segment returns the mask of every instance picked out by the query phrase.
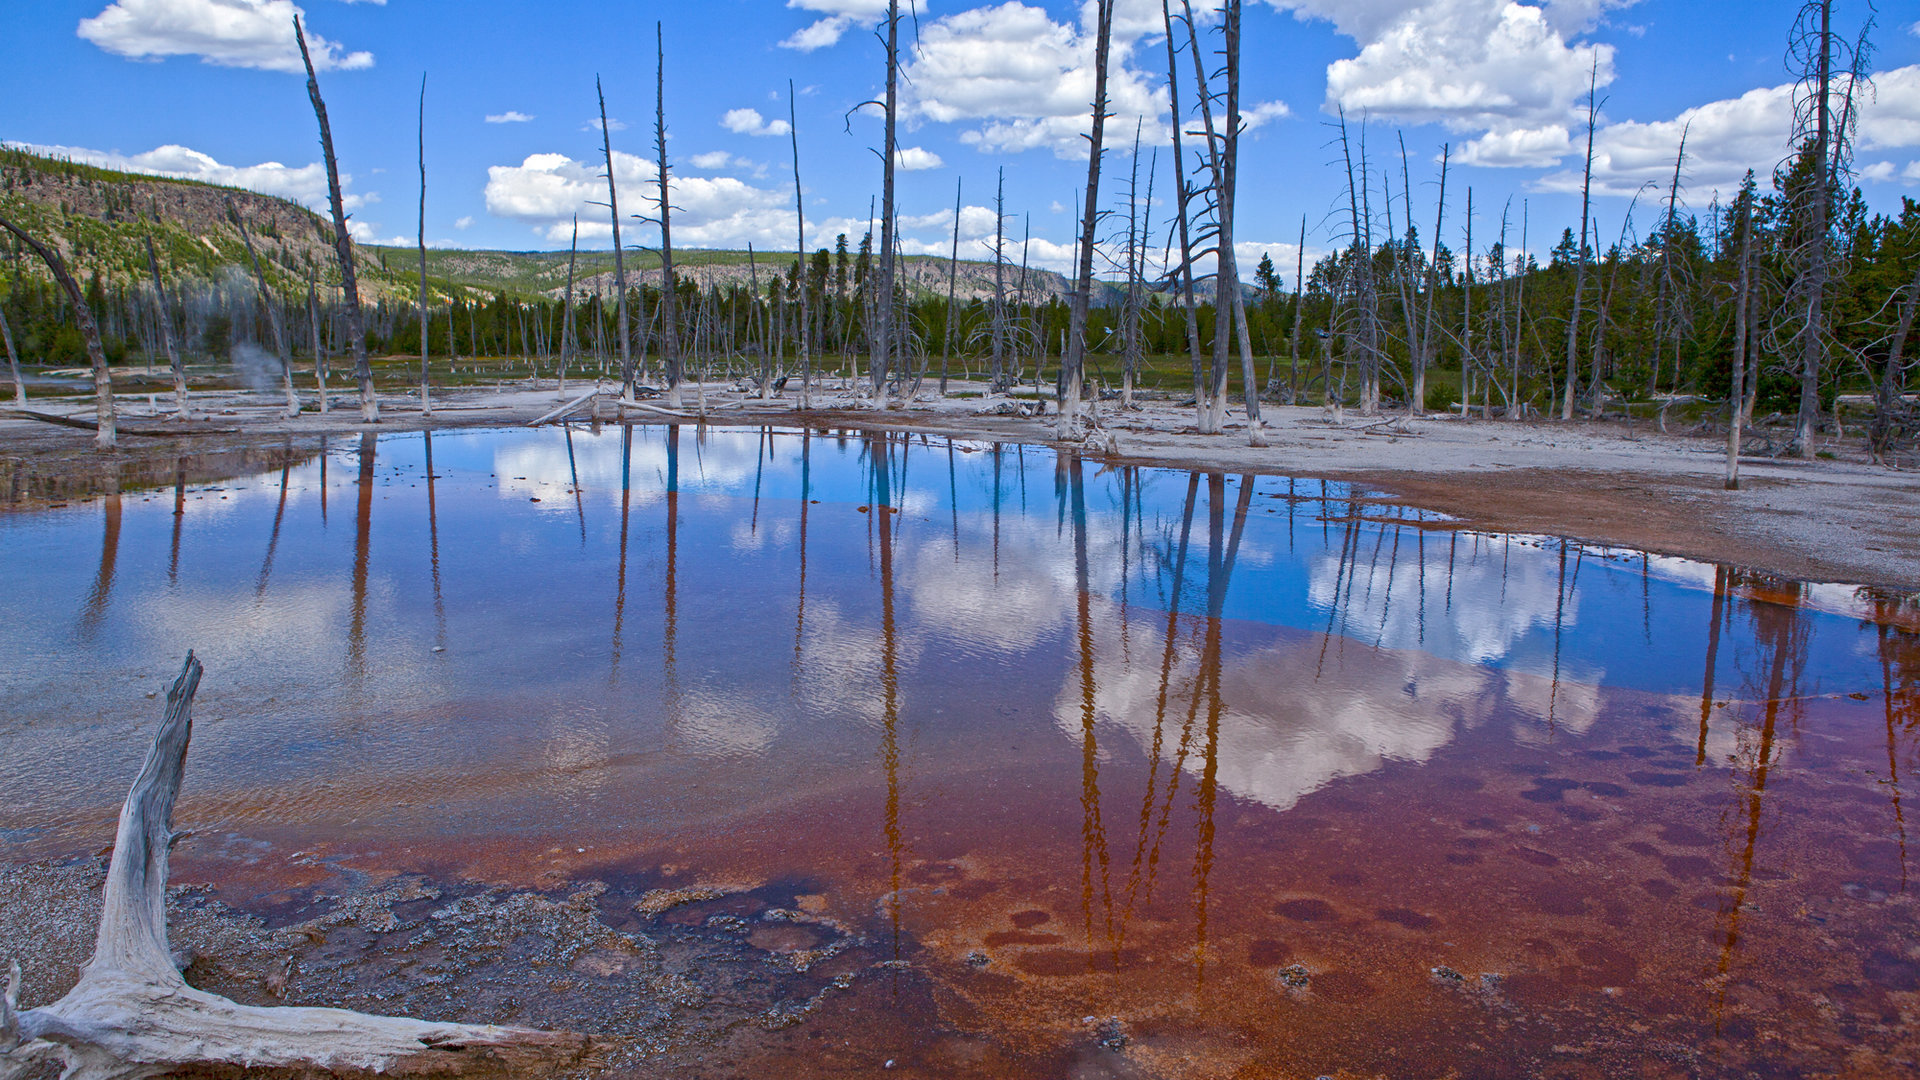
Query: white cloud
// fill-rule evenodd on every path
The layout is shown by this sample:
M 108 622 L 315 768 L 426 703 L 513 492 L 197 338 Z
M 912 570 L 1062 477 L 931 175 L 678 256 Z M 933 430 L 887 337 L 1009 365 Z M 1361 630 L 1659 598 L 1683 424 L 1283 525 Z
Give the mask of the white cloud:
M 494 216 L 526 222 L 553 244 L 568 240 L 573 216 L 579 215 L 582 240 L 607 240 L 612 235 L 604 207 L 591 204 L 606 202 L 606 181 L 598 161 L 581 162 L 556 153 L 530 155 L 520 165 L 490 166 L 485 195 L 488 211 Z M 794 228 L 790 197 L 784 190 L 759 189 L 735 177 L 691 177 L 675 175 L 671 184 L 675 240 L 693 247 L 731 247 L 750 242 L 771 247 L 792 243 Z M 623 214 L 655 214 L 656 166 L 646 159 L 616 151 L 613 155 Z M 622 222 L 623 242 L 647 243 L 657 229 L 630 218 Z
M 509 110 L 503 113 L 486 115 L 485 123 L 494 124 L 526 123 L 536 118 L 532 115 L 523 113 L 516 110 Z
M 960 233 L 963 239 L 991 238 L 995 230 L 995 217 L 993 209 L 983 206 L 969 205 L 962 208 L 960 216 Z M 927 231 L 935 234 L 948 236 L 950 244 L 954 221 L 954 213 L 950 208 L 923 215 L 903 215 L 900 220 L 902 231 Z
M 1573 149 L 1571 132 L 1564 125 L 1548 125 L 1540 128 L 1517 128 L 1502 132 L 1491 132 L 1470 141 L 1460 148 L 1456 160 L 1462 164 L 1486 167 L 1549 167 L 1556 164 Z
M 1243 109 L 1242 120 L 1246 130 L 1253 130 L 1271 122 L 1291 115 L 1291 110 L 1283 101 L 1272 101 L 1257 103 Z
M 1548 0 L 1543 4 L 1504 0 L 1268 0 L 1274 6 L 1305 18 L 1325 19 L 1361 46 L 1358 55 L 1329 65 L 1326 107 L 1413 123 L 1439 123 L 1456 132 L 1479 132 L 1485 137 L 1469 145 L 1464 158 L 1477 164 L 1551 165 L 1553 147 L 1562 144 L 1593 78 L 1603 87 L 1614 81 L 1612 46 L 1570 41 L 1593 25 L 1608 9 L 1627 7 L 1637 0 Z
M 170 56 L 199 56 L 204 63 L 294 73 L 304 73 L 293 29 L 293 18 L 305 13 L 290 0 L 116 0 L 95 16 L 79 21 L 77 35 L 110 53 L 134 59 L 157 60 Z M 307 42 L 316 70 L 359 69 L 373 66 L 374 56 L 366 51 L 349 52 L 306 27 Z
M 788 121 L 777 119 L 769 121 L 753 108 L 742 107 L 729 110 L 722 118 L 721 126 L 734 133 L 752 136 L 783 136 L 792 131 Z
M 226 166 L 205 153 L 171 144 L 130 156 L 114 152 L 55 145 L 15 144 L 41 155 L 65 159 L 124 172 L 189 179 L 286 198 L 324 213 L 329 199 L 325 168 L 319 161 L 295 168 L 273 161 L 251 166 Z M 350 211 L 378 199 L 346 192 L 342 203 Z M 343 190 L 351 185 L 352 176 L 341 174 Z
M 712 171 L 726 168 L 733 164 L 736 159 L 726 151 L 714 151 L 691 155 L 687 160 L 691 166 L 698 169 Z
M 1920 184 L 1920 159 L 1908 164 L 1901 174 L 1903 181 L 1910 184 Z
M 1685 110 L 1672 119 L 1649 122 L 1628 121 L 1607 125 L 1595 136 L 1595 191 L 1613 195 L 1630 195 L 1648 182 L 1664 187 L 1669 182 L 1682 131 L 1687 133 L 1687 159 L 1683 178 L 1694 190 L 1732 192 L 1750 168 L 1764 178 L 1789 154 L 1792 125 L 1792 86 L 1754 88 L 1737 98 L 1716 101 Z M 1920 147 L 1920 64 L 1875 74 L 1875 93 L 1860 107 L 1859 146 L 1864 150 L 1881 152 Z M 1536 186 L 1543 190 L 1577 192 L 1582 178 L 1576 164 L 1541 178 Z
M 1862 168 L 1859 172 L 1860 177 L 1864 180 L 1875 182 L 1885 182 L 1894 178 L 1895 172 L 1895 164 L 1889 161 L 1880 161 Z
M 1872 151 L 1920 146 L 1920 64 L 1881 72 L 1873 76 L 1872 99 L 1862 107 L 1859 134 L 1861 147 Z
M 460 217 L 454 223 L 455 230 L 464 231 L 471 227 L 474 222 L 474 218 L 470 215 Z
M 605 126 L 608 131 L 615 132 L 626 130 L 628 124 L 616 118 L 611 118 L 606 121 Z M 602 130 L 602 122 L 600 118 L 594 117 L 589 119 L 583 129 L 597 132 Z
M 945 123 L 982 122 L 961 136 L 962 141 L 988 152 L 1016 152 L 1044 147 L 1067 159 L 1084 157 L 1094 89 L 1094 35 L 1086 28 L 1054 22 L 1045 10 L 1011 0 L 998 6 L 960 12 L 924 26 L 918 49 L 905 69 L 907 117 Z M 1136 121 L 1144 116 L 1147 138 L 1158 142 L 1164 130 L 1165 93 L 1153 79 L 1127 65 L 1137 42 L 1116 32 L 1109 65 L 1110 131 L 1131 134 Z
M 941 168 L 945 164 L 939 155 L 922 147 L 911 147 L 897 148 L 895 152 L 895 163 L 897 169 L 908 172 L 929 170 Z
M 856 23 L 870 25 L 884 17 L 887 10 L 887 0 L 788 0 L 787 8 L 816 12 L 823 16 L 780 42 L 781 47 L 808 52 L 837 44 L 846 31 Z

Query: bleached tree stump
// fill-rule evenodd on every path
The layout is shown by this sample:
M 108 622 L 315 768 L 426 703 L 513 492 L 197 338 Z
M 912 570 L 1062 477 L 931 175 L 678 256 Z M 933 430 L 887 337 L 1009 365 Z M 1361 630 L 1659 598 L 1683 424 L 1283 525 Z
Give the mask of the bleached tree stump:
M 176 1073 L 231 1075 L 255 1070 L 280 1076 L 364 1075 L 427 1076 L 474 1075 L 537 1075 L 590 1063 L 593 1040 L 577 1033 L 429 1022 L 328 1008 L 246 1006 L 189 986 L 173 964 L 167 942 L 165 898 L 169 851 L 179 837 L 171 823 L 191 733 L 191 705 L 203 668 L 190 652 L 168 696 L 165 717 L 123 808 L 106 881 L 95 954 L 70 992 L 49 1006 L 22 1011 L 18 1006 L 20 969 L 14 961 L 0 1012 L 0 1080 L 41 1072 L 58 1062 L 64 1080 L 118 1080 Z

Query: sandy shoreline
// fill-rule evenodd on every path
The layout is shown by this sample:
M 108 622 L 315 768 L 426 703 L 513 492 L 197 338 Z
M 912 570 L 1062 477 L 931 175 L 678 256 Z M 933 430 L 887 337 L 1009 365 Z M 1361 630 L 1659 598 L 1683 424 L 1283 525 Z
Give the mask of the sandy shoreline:
M 1832 459 L 1742 458 L 1743 490 L 1724 491 L 1724 437 L 1660 434 L 1645 423 L 1465 421 L 1456 416 L 1335 417 L 1318 408 L 1265 406 L 1268 447 L 1249 447 L 1243 421 L 1220 435 L 1198 435 L 1190 408 L 1160 401 L 1123 413 L 1110 401 L 1101 406 L 1102 428 L 1085 443 L 1056 443 L 1053 420 L 998 413 L 978 396 L 921 400 L 882 412 L 840 391 L 816 393 L 815 408 L 801 412 L 791 399 L 764 403 L 710 388 L 706 396 L 707 424 L 880 428 L 974 439 L 1074 447 L 1093 458 L 1119 463 L 1357 481 L 1398 501 L 1451 515 L 1470 527 L 1503 532 L 1544 533 L 1721 563 L 1801 579 L 1920 590 L 1920 476 L 1868 464 L 1848 444 L 1834 443 Z M 168 438 L 127 435 L 114 455 L 94 453 L 89 433 L 13 417 L 0 418 L 0 505 L 21 508 L 95 494 L 111 481 L 125 487 L 210 480 L 276 464 L 280 456 L 316 447 L 320 436 L 364 430 L 343 393 L 332 412 L 284 419 L 270 394 L 207 394 L 196 397 L 215 423 L 241 432 Z M 523 425 L 552 410 L 562 399 L 546 385 L 438 391 L 431 421 L 399 394 L 383 395 L 381 432 Z M 121 422 L 155 426 L 144 402 L 127 399 Z M 626 410 L 630 422 L 670 422 L 665 414 Z M 76 413 L 76 403 L 36 402 L 36 408 Z M 591 387 L 576 381 L 566 391 L 570 399 Z M 617 408 L 608 401 L 601 415 L 613 421 Z

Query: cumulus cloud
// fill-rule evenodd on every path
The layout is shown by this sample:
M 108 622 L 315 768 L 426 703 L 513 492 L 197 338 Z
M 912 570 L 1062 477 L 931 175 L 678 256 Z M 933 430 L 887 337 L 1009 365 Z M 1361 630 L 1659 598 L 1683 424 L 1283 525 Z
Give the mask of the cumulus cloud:
M 777 119 L 768 121 L 754 108 L 741 107 L 729 110 L 722 118 L 721 124 L 727 131 L 750 136 L 785 136 L 792 130 L 788 121 Z
M 606 198 L 606 179 L 598 161 L 581 162 L 558 153 L 528 155 L 521 164 L 491 166 L 485 192 L 487 209 L 495 216 L 527 223 L 552 244 L 568 239 L 573 216 L 580 216 L 580 236 L 587 240 L 610 240 L 611 229 L 602 206 Z M 783 191 L 757 188 L 735 177 L 687 177 L 674 174 L 671 187 L 675 241 L 698 247 L 731 247 L 750 242 L 771 247 L 792 242 L 794 227 L 790 196 Z M 647 159 L 615 151 L 614 176 L 623 193 L 622 210 L 642 214 L 655 213 L 657 167 Z M 658 231 L 633 222 L 623 224 L 623 239 L 645 244 L 644 234 Z
M 710 171 L 724 169 L 735 163 L 736 159 L 726 151 L 714 151 L 692 155 L 686 160 L 694 168 Z
M 1740 96 L 1686 109 L 1672 119 L 1648 122 L 1628 121 L 1607 125 L 1596 134 L 1594 173 L 1595 191 L 1628 196 L 1649 182 L 1664 186 L 1670 178 L 1683 131 L 1687 139 L 1686 182 L 1697 190 L 1733 191 L 1750 168 L 1764 178 L 1789 154 L 1793 119 L 1791 84 L 1753 89 Z M 1920 64 L 1878 73 L 1874 76 L 1875 92 L 1861 104 L 1858 136 L 1860 149 L 1881 153 L 1920 146 Z M 1568 168 L 1544 176 L 1536 185 L 1541 190 L 1577 192 L 1582 178 L 1578 168 Z
M 304 72 L 293 29 L 293 17 L 305 13 L 290 0 L 115 0 L 97 15 L 79 21 L 77 35 L 108 52 L 133 59 L 156 60 L 171 56 L 197 56 L 206 64 L 296 73 Z M 358 69 L 374 66 L 373 53 L 347 50 L 306 27 L 307 44 L 317 70 Z
M 944 166 L 944 162 L 939 155 L 922 147 L 915 146 L 895 149 L 895 165 L 898 170 L 910 172 L 937 169 Z
M 523 113 L 516 110 L 509 110 L 503 113 L 486 115 L 485 123 L 494 124 L 526 123 L 536 118 L 532 115 Z
M 1610 10 L 1629 6 L 1638 0 L 1546 0 L 1529 4 L 1514 0 L 1268 0 L 1274 6 L 1303 18 L 1325 19 L 1361 46 L 1358 55 L 1329 65 L 1326 107 L 1413 123 L 1437 123 L 1457 132 L 1482 135 L 1463 149 L 1462 160 L 1474 165 L 1551 166 L 1570 146 L 1569 128 L 1592 80 L 1604 88 L 1614 80 L 1612 46 L 1573 41 Z
M 780 42 L 781 47 L 807 52 L 835 45 L 856 22 L 869 25 L 883 18 L 887 10 L 887 0 L 788 0 L 788 8 L 818 13 L 821 17 Z
M 1094 90 L 1094 36 L 1089 27 L 1055 23 L 1046 10 L 1011 0 L 1001 5 L 960 12 L 924 25 L 919 47 L 905 69 L 907 116 L 914 120 L 979 124 L 961 135 L 962 141 L 988 152 L 1013 152 L 1045 148 L 1064 158 L 1083 157 Z M 1136 121 L 1144 117 L 1149 137 L 1158 140 L 1166 96 L 1155 80 L 1128 65 L 1138 41 L 1116 32 L 1109 66 L 1110 130 L 1131 132 Z
M 273 161 L 250 166 L 225 165 L 203 152 L 172 144 L 131 156 L 113 152 L 58 145 L 13 144 L 38 154 L 130 173 L 181 178 L 253 191 L 298 202 L 318 211 L 325 211 L 329 192 L 324 167 L 319 161 L 295 168 Z M 342 202 L 350 211 L 378 198 L 346 192 Z M 351 185 L 352 176 L 341 174 L 343 190 Z
M 474 222 L 474 218 L 470 215 L 459 217 L 454 223 L 455 230 L 464 231 L 471 227 Z

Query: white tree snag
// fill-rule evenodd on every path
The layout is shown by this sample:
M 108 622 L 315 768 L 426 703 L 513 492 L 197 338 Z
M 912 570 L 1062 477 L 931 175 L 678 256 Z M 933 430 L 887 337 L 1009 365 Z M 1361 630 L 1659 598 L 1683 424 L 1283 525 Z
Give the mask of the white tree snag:
M 56 1003 L 36 1009 L 18 1009 L 19 970 L 16 963 L 0 1012 L 0 1080 L 35 1072 L 54 1060 L 64 1062 L 63 1080 L 130 1080 L 185 1071 L 272 1070 L 281 1075 L 533 1075 L 587 1063 L 593 1041 L 576 1033 L 428 1022 L 327 1008 L 246 1006 L 187 985 L 169 956 L 164 893 L 170 848 L 182 835 L 170 823 L 191 733 L 191 704 L 203 669 L 191 653 L 167 698 L 165 717 L 122 810 L 105 887 L 95 954 L 75 987 Z
M 113 450 L 116 445 L 116 412 L 109 369 L 95 317 L 84 295 L 57 251 L 39 241 L 13 222 L 0 217 L 0 228 L 12 233 L 31 248 L 45 264 L 75 309 L 75 320 L 88 353 L 94 378 L 96 404 L 95 445 L 98 450 Z M 16 377 L 16 392 L 24 401 L 24 387 Z

